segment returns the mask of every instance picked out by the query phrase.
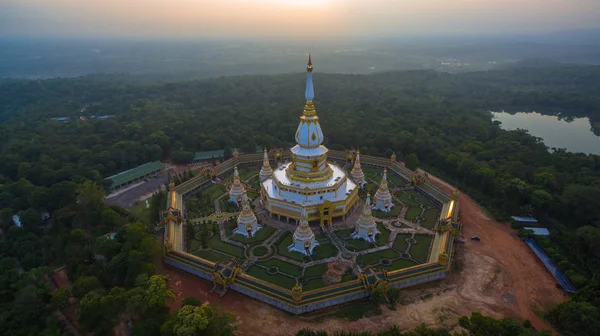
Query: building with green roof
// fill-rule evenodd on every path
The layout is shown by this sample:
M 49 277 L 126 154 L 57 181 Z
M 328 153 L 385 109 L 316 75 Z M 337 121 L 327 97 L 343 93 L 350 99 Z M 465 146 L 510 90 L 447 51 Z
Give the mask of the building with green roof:
M 111 180 L 111 185 L 110 189 L 113 191 L 125 186 L 129 185 L 142 179 L 150 176 L 160 172 L 168 165 L 159 161 L 155 162 L 150 162 L 114 175 L 106 178 L 106 180 Z

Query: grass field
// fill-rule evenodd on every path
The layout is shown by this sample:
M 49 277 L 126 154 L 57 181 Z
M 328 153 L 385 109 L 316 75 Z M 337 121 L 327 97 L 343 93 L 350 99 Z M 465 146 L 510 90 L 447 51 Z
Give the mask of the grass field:
M 404 218 L 410 221 L 416 221 L 415 218 L 415 217 L 420 215 L 422 210 L 420 207 L 411 207 L 413 206 L 409 207 Z
M 339 252 L 339 250 L 331 243 L 322 243 L 324 244 L 317 245 L 313 250 L 311 257 L 314 260 L 319 260 L 328 258 L 336 256 Z
M 421 263 L 425 263 L 428 259 L 430 246 L 434 236 L 430 235 L 415 235 L 415 239 L 417 240 L 417 244 L 412 244 L 410 251 L 411 256 L 417 261 Z
M 239 234 L 234 234 L 230 237 L 229 238 L 236 241 L 240 242 L 244 244 L 249 244 L 257 242 L 261 242 L 267 239 L 275 230 L 274 228 L 270 227 L 263 226 L 260 230 L 257 231 L 253 237 L 249 238 L 243 235 Z
M 413 235 L 409 233 L 399 233 L 398 235 L 397 233 L 393 246 L 393 248 L 397 250 L 402 252 L 406 250 L 408 246 L 408 244 L 406 241 L 406 239 L 411 237 Z
M 383 245 L 388 243 L 390 232 L 382 223 L 377 223 L 377 227 L 380 233 L 377 237 L 376 241 L 379 246 Z
M 222 212 L 236 212 L 240 211 L 240 210 L 237 205 L 229 201 L 229 197 L 227 195 L 219 200 L 220 207 Z
M 364 267 L 368 265 L 373 265 L 378 264 L 381 258 L 387 258 L 392 259 L 396 258 L 400 255 L 399 254 L 393 250 L 387 249 L 388 250 L 384 250 L 371 253 L 363 255 L 360 265 Z
M 203 189 L 199 192 L 190 198 L 186 200 L 186 208 L 188 213 L 187 217 L 191 218 L 195 218 L 209 215 L 215 212 L 214 201 L 220 196 L 224 194 L 227 190 L 225 186 L 221 184 L 213 184 L 208 187 Z
M 290 232 L 286 232 L 277 244 L 277 253 L 283 256 L 300 262 L 304 262 L 307 258 L 299 252 L 292 251 L 288 251 L 288 246 L 292 245 L 293 239 L 293 234 Z
M 227 255 L 219 252 L 217 251 L 209 250 L 205 250 L 203 251 L 197 251 L 192 253 L 192 254 L 201 258 L 209 260 L 213 262 L 217 262 L 218 261 L 222 262 L 226 262 L 232 259 L 232 256 Z M 238 258 L 237 258 L 235 259 L 242 260 Z
M 439 211 L 436 207 L 431 209 L 425 210 L 424 214 L 425 220 L 419 224 L 422 226 L 429 229 L 433 229 L 439 217 Z
M 405 205 L 415 207 L 417 207 L 421 205 L 417 202 L 413 200 L 409 199 L 409 197 L 406 191 L 401 191 L 398 197 Z
M 322 276 L 325 274 L 328 268 L 327 264 L 321 264 L 306 268 L 305 267 L 304 275 L 305 277 Z
M 302 275 L 303 268 L 277 259 L 272 259 L 265 261 L 256 264 L 268 268 L 274 266 L 278 268 L 280 273 L 286 273 L 286 274 L 294 277 L 298 277 Z
M 351 238 L 348 238 L 343 240 L 346 246 L 346 248 L 350 251 L 360 251 L 370 249 L 375 247 L 373 244 L 362 239 L 356 239 L 349 237 Z M 376 236 L 379 238 L 381 235 Z
M 389 218 L 396 217 L 400 214 L 402 207 L 403 206 L 399 205 L 395 204 L 392 208 L 390 212 L 385 212 L 377 210 L 372 210 L 372 213 L 374 217 L 379 218 Z
M 291 277 L 281 274 L 276 274 L 272 275 L 267 273 L 266 269 L 260 267 L 254 264 L 246 273 L 249 275 L 276 285 L 284 288 L 291 289 L 296 283 L 296 278 Z
M 410 260 L 404 259 L 397 259 L 392 262 L 392 264 L 388 266 L 384 265 L 378 265 L 378 268 L 389 270 L 397 270 L 417 265 L 417 264 Z
M 248 167 L 238 167 L 238 172 L 241 180 L 244 181 L 259 173 L 260 169 L 260 168 L 250 166 Z M 222 181 L 228 182 L 232 182 L 233 180 L 233 171 Z
M 209 248 L 243 259 L 244 257 L 244 249 L 221 241 L 219 234 L 217 233 L 212 236 L 208 241 Z

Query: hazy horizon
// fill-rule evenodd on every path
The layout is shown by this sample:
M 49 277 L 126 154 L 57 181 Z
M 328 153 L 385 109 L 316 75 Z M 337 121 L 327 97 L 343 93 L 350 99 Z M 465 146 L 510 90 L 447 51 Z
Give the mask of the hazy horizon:
M 478 35 L 533 34 L 562 30 L 591 28 L 598 26 L 597 19 L 600 15 L 600 0 L 459 0 L 453 1 L 431 0 L 374 0 L 368 1 L 346 0 L 104 0 L 0 0 L 0 36 L 59 37 L 84 38 L 225 38 L 346 39 L 376 37 L 401 37 L 435 35 Z

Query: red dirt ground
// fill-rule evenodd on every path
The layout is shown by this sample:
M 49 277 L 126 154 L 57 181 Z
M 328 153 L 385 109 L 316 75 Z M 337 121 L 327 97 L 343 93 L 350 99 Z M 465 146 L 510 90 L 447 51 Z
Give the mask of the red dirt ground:
M 517 237 L 514 230 L 506 223 L 501 223 L 489 218 L 476 202 L 466 195 L 461 193 L 459 197 L 459 215 L 463 223 L 463 233 L 467 240 L 467 248 L 493 258 L 501 264 L 504 279 L 505 290 L 511 292 L 515 300 L 516 306 L 507 306 L 517 316 L 523 319 L 529 319 L 537 329 L 547 329 L 551 327 L 536 315 L 536 311 L 542 311 L 548 308 L 566 300 L 566 294 L 561 290 L 556 288 L 556 281 L 526 244 Z M 447 192 L 452 192 L 455 188 L 443 181 L 429 174 L 430 181 Z M 477 235 L 481 238 L 481 242 L 470 241 L 469 237 Z
M 550 329 L 549 325 L 535 314 L 565 300 L 566 296 L 561 290 L 556 288 L 554 279 L 528 247 L 521 241 L 507 224 L 494 221 L 467 195 L 461 194 L 459 211 L 463 224 L 463 232 L 466 237 L 477 235 L 481 237 L 481 242 L 467 241 L 464 246 L 457 245 L 456 262 L 462 265 L 462 270 L 441 281 L 403 290 L 402 297 L 406 304 L 393 311 L 385 309 L 382 314 L 352 322 L 337 318 L 326 318 L 305 317 L 296 317 L 231 290 L 223 297 L 209 292 L 213 284 L 186 273 L 169 267 L 160 267 L 159 272 L 169 274 L 169 283 L 176 295 L 176 301 L 168 303 L 172 310 L 178 309 L 186 296 L 194 296 L 205 302 L 209 302 L 237 316 L 237 335 L 293 335 L 303 328 L 322 329 L 331 332 L 343 330 L 361 330 L 378 331 L 396 325 L 403 329 L 413 328 L 423 323 L 432 326 L 456 327 L 458 317 L 477 311 L 496 317 L 510 316 L 530 320 L 537 329 Z M 431 182 L 448 192 L 452 192 L 455 188 L 430 175 Z M 323 315 L 332 311 L 324 310 Z

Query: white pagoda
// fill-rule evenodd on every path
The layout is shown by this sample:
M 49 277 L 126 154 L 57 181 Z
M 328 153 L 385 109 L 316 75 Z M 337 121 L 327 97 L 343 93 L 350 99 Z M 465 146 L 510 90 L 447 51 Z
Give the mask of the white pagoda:
M 381 182 L 379 187 L 375 195 L 374 199 L 374 203 L 373 209 L 385 212 L 390 212 L 393 206 L 391 194 L 388 187 L 387 178 L 387 168 L 385 168 Z
M 242 210 L 239 215 L 237 219 L 237 227 L 234 231 L 235 234 L 239 234 L 243 235 L 247 237 L 253 237 L 256 232 L 262 228 L 260 225 L 258 225 L 257 219 L 250 206 L 249 200 L 246 194 L 247 193 L 243 193 L 241 198 L 242 206 Z
M 232 202 L 236 204 L 242 200 L 242 195 L 244 195 L 246 191 L 245 192 L 245 188 L 241 182 L 238 171 L 237 166 L 235 166 L 234 171 L 233 177 L 233 181 L 230 187 L 229 194 L 230 198 L 228 199 Z
M 296 229 L 293 235 L 293 242 L 288 248 L 289 251 L 296 251 L 302 253 L 306 255 L 311 255 L 314 248 L 318 243 L 315 238 L 315 236 L 309 225 L 308 214 L 305 207 L 303 205 L 301 212 L 301 218 L 299 224 Z
M 360 154 L 358 150 L 357 150 L 353 168 L 352 169 L 350 175 L 358 185 L 362 187 L 366 184 L 365 177 L 361 167 L 360 160 Z
M 273 171 L 270 165 L 270 164 L 266 147 L 264 149 L 264 153 L 263 164 L 259 174 L 259 181 L 261 182 L 271 177 L 273 173 Z
M 363 239 L 370 242 L 375 242 L 375 238 L 378 233 L 377 226 L 374 218 L 372 214 L 370 195 L 368 194 L 364 204 L 363 211 L 358 220 L 355 227 L 355 232 L 351 235 L 356 239 Z
M 324 137 L 313 102 L 314 94 L 312 76 L 312 62 L 309 54 L 305 95 L 306 103 L 295 136 L 296 144 L 291 150 L 291 162 L 287 162 L 273 171 L 272 176 L 261 182 L 261 194 L 266 208 L 271 215 L 297 220 L 301 218 L 302 208 L 305 204 L 308 220 L 319 220 L 321 226 L 331 225 L 334 217 L 341 217 L 345 220 L 347 214 L 355 203 L 358 197 L 358 189 L 355 183 L 349 179 L 344 171 L 339 167 L 327 161 L 327 155 L 328 149 L 322 145 Z

